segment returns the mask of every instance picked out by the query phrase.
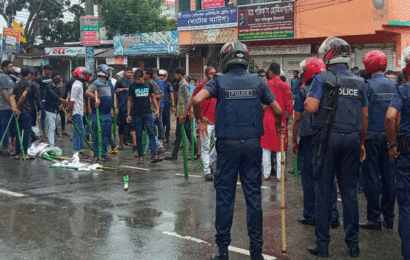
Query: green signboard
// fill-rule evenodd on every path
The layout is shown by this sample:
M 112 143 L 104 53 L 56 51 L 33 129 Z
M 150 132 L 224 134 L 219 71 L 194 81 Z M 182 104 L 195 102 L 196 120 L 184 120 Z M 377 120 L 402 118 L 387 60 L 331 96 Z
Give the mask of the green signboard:
M 81 34 L 81 39 L 82 45 L 89 46 L 99 46 L 100 44 L 100 20 L 98 16 L 83 16 L 82 15 L 80 24 Z

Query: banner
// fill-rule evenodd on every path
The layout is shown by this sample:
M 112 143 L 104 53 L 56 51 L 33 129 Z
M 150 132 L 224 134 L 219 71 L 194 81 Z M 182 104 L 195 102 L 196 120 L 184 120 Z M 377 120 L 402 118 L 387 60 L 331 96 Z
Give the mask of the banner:
M 216 8 L 208 9 L 196 11 L 190 11 L 182 12 L 178 13 L 178 31 L 188 31 L 195 30 L 212 29 L 223 28 L 236 27 L 238 24 L 238 11 L 237 7 L 220 7 Z
M 138 55 L 153 54 L 179 54 L 179 35 L 178 31 L 166 31 L 164 32 L 156 32 L 146 33 L 127 35 L 116 35 L 113 37 L 114 47 L 114 55 L 117 56 Z
M 49 48 L 45 48 L 45 55 L 48 56 L 75 56 L 79 54 L 83 54 L 82 55 L 86 54 L 86 48 L 84 47 L 57 47 L 51 48 L 53 47 Z
M 273 55 L 294 54 L 311 54 L 311 45 L 309 44 L 304 44 L 300 45 L 286 45 L 264 46 L 250 46 L 248 47 L 249 51 L 249 55 Z
M 87 46 L 99 46 L 100 44 L 100 21 L 99 16 L 82 16 L 80 22 L 80 32 L 81 30 L 80 36 L 82 45 Z
M 238 40 L 255 40 L 264 39 L 287 38 L 294 38 L 294 2 L 283 2 L 281 3 L 277 3 L 260 5 L 242 6 L 238 8 Z
M 128 59 L 127 61 L 127 57 L 122 56 L 118 56 L 114 58 L 106 58 L 106 64 L 109 65 L 127 65 Z
M 18 29 L 8 28 L 3 28 L 3 33 L 2 50 L 3 52 L 18 53 L 20 50 L 20 32 Z
M 213 8 L 220 7 L 224 7 L 225 5 L 225 1 L 223 0 L 202 0 L 202 9 Z

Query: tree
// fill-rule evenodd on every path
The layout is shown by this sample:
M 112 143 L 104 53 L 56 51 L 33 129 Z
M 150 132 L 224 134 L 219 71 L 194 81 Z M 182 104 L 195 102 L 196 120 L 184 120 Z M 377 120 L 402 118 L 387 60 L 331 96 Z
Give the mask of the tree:
M 117 0 L 113 1 L 109 0 L 103 0 L 99 7 L 100 11 L 100 15 L 103 21 L 103 24 L 107 30 L 109 39 L 116 34 L 127 34 L 140 33 L 171 30 L 176 29 L 176 20 L 171 20 L 166 17 L 161 16 L 161 10 L 160 8 L 161 0 Z

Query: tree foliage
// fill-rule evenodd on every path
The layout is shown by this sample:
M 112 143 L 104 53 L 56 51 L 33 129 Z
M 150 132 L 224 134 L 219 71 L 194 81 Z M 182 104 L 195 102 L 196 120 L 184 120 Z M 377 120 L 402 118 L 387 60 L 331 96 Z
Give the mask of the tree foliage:
M 116 34 L 128 34 L 161 31 L 176 29 L 176 20 L 167 19 L 166 17 L 161 16 L 160 0 L 103 0 L 99 7 L 99 13 L 103 21 L 103 25 L 107 29 L 109 38 Z

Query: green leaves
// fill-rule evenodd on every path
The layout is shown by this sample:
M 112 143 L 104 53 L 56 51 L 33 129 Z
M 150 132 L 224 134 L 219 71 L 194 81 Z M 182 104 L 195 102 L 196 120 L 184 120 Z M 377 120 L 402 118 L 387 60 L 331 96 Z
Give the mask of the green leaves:
M 128 34 L 161 31 L 176 29 L 176 20 L 169 20 L 165 17 L 161 16 L 160 0 L 151 0 L 147 1 L 141 0 L 119 0 L 115 1 L 103 0 L 99 7 L 100 15 L 103 21 L 103 26 L 107 28 L 109 38 L 116 34 Z

